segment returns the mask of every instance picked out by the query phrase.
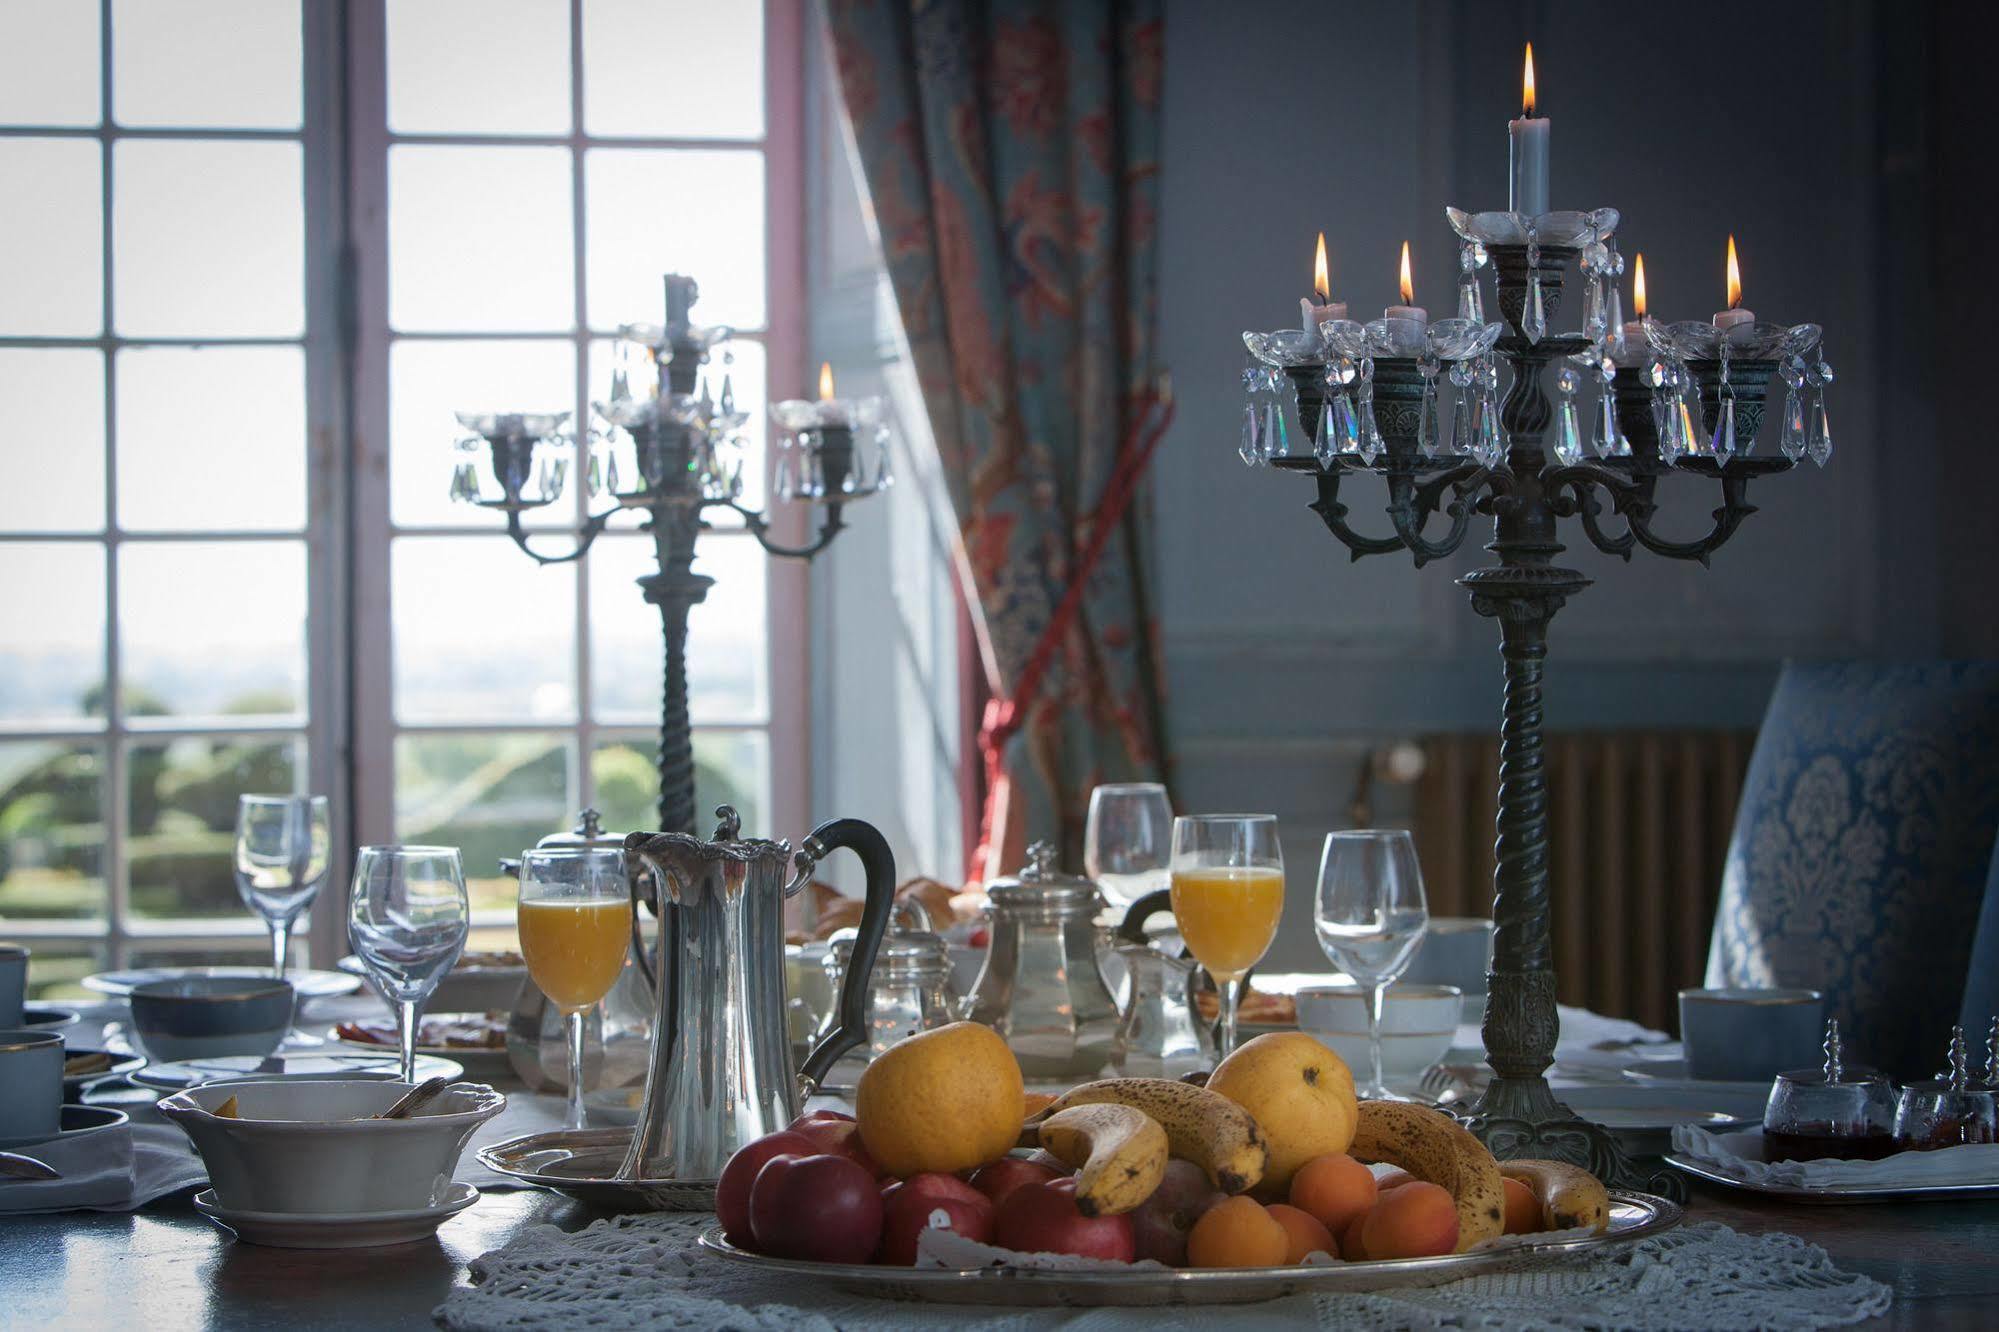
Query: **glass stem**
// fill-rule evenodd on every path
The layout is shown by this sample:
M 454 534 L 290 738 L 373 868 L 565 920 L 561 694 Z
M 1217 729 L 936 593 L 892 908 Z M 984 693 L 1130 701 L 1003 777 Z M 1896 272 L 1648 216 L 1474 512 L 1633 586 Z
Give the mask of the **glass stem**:
M 1244 982 L 1240 975 L 1224 980 L 1222 987 L 1223 1026 L 1222 1057 L 1226 1058 L 1236 1050 L 1237 1042 L 1238 1010 L 1242 995 Z
M 415 1084 L 416 1041 L 421 1005 L 421 1000 L 399 1000 L 397 1005 L 400 1019 L 399 1028 L 399 1041 L 402 1080 L 406 1083 Z
M 575 1010 L 564 1013 L 565 1031 L 567 1039 L 568 1094 L 565 1127 L 571 1129 L 580 1129 L 586 1126 L 583 1098 L 583 1069 L 585 1038 L 585 1017 L 588 1010 Z
M 1387 982 L 1377 982 L 1370 986 L 1368 1007 L 1369 1022 L 1370 1074 L 1368 1089 L 1370 1095 L 1378 1098 L 1385 1094 L 1383 1079 L 1381 1032 Z
M 287 917 L 269 922 L 272 939 L 273 973 L 275 978 L 284 979 L 286 972 L 289 937 L 293 917 Z

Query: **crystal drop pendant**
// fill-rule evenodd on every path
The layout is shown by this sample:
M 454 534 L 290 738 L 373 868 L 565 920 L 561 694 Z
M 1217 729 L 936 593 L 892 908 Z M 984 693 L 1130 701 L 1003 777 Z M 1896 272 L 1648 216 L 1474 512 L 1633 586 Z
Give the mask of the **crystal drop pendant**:
M 1805 454 L 1807 442 L 1804 395 L 1794 388 L 1787 390 L 1784 409 L 1784 418 L 1780 436 L 1780 451 L 1784 457 L 1795 463 Z
M 608 461 L 606 473 L 606 482 L 608 490 L 614 494 L 619 491 L 620 485 L 616 455 L 614 452 Z
M 1277 456 L 1283 456 L 1286 451 L 1283 435 L 1283 423 L 1282 414 L 1273 395 L 1266 399 L 1263 408 L 1264 415 L 1261 432 L 1261 458 L 1265 461 Z
M 589 496 L 594 498 L 603 492 L 602 456 L 593 450 L 590 455 L 586 473 L 586 485 Z
M 450 497 L 453 502 L 474 503 L 479 499 L 479 488 L 475 464 L 468 460 L 459 462 L 454 470 L 450 491 Z
M 1458 297 L 1457 317 L 1481 325 L 1485 322 L 1482 304 L 1482 298 L 1475 272 L 1466 272 L 1460 277 Z
M 1673 420 L 1674 452 L 1676 457 L 1698 453 L 1700 438 L 1685 400 L 1682 396 L 1677 400 Z
M 1357 450 L 1363 462 L 1371 466 L 1384 448 L 1384 441 L 1380 433 L 1374 410 L 1372 382 L 1365 379 L 1359 391 Z
M 1600 276 L 1593 276 L 1588 283 L 1585 294 L 1584 332 L 1593 341 L 1601 339 L 1608 325 L 1605 309 L 1604 284 Z
M 888 491 L 894 484 L 894 478 L 891 466 L 891 452 L 886 437 L 881 437 L 877 443 L 877 463 L 873 487 L 876 492 Z
M 1359 424 L 1352 397 L 1349 393 L 1343 392 L 1334 397 L 1332 401 L 1335 416 L 1333 448 L 1335 452 L 1352 452 L 1358 449 L 1360 435 Z
M 536 485 L 539 496 L 545 500 L 551 500 L 557 497 L 552 489 L 551 459 L 544 456 L 536 470 Z
M 1419 413 L 1418 441 L 1421 452 L 1428 457 L 1438 457 L 1443 451 L 1439 430 L 1436 384 L 1434 378 L 1426 380 Z
M 1624 322 L 1620 290 L 1614 281 L 1609 285 L 1606 321 L 1606 331 L 1613 343 L 1621 348 L 1623 344 L 1623 334 Z
M 1592 443 L 1598 457 L 1628 456 L 1629 446 L 1624 440 L 1618 425 L 1614 395 L 1606 384 L 1599 395 L 1599 401 Z
M 1816 395 L 1812 411 L 1807 450 L 1810 458 L 1822 468 L 1826 465 L 1833 453 L 1833 440 L 1823 390 Z
M 795 492 L 794 471 L 794 451 L 788 440 L 778 449 L 772 484 L 772 493 L 779 499 L 790 499 Z
M 557 458 L 552 461 L 547 489 L 549 499 L 559 499 L 565 490 L 568 458 Z
M 1471 456 L 1476 452 L 1473 425 L 1473 399 L 1471 389 L 1460 386 L 1456 392 L 1452 415 L 1451 432 L 1447 447 L 1450 453 L 1461 456 Z
M 1260 442 L 1261 433 L 1260 422 L 1260 410 L 1252 403 L 1245 405 L 1238 453 L 1246 465 L 1254 467 L 1261 461 Z
M 1322 468 L 1331 468 L 1338 451 L 1335 439 L 1334 418 L 1334 402 L 1343 395 L 1332 391 L 1322 402 L 1313 441 L 1313 455 Z
M 1711 452 L 1719 464 L 1726 465 L 1737 453 L 1737 438 L 1735 422 L 1735 401 L 1732 395 L 1722 399 L 1718 406 L 1716 423 L 1709 442 Z
M 1577 409 L 1572 395 L 1564 395 L 1558 408 L 1557 419 L 1557 435 L 1554 452 L 1557 460 L 1565 466 L 1573 466 L 1581 460 L 1582 450 Z
M 1537 270 L 1530 275 L 1529 287 L 1521 330 L 1530 343 L 1538 343 L 1546 332 L 1546 321 L 1540 276 Z

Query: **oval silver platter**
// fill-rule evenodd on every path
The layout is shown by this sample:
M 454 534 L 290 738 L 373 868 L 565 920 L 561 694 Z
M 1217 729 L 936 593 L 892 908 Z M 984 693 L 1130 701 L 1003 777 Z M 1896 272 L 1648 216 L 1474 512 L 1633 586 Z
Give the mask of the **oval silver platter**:
M 1440 1285 L 1469 1276 L 1532 1266 L 1550 1257 L 1578 1254 L 1659 1234 L 1679 1224 L 1684 1215 L 1679 1205 L 1655 1195 L 1613 1190 L 1610 1231 L 1600 1235 L 1572 1237 L 1440 1257 L 1299 1267 L 1195 1270 L 1064 1271 L 1015 1268 L 925 1269 L 776 1259 L 748 1252 L 727 1242 L 719 1225 L 708 1228 L 698 1239 L 701 1247 L 719 1258 L 776 1275 L 822 1280 L 845 1292 L 884 1300 L 1021 1307 L 1169 1306 L 1260 1302 L 1300 1293 L 1355 1292 Z
M 476 1158 L 494 1172 L 557 1192 L 595 1207 L 616 1211 L 714 1211 L 716 1180 L 621 1180 L 614 1177 L 632 1140 L 631 1127 L 547 1131 L 510 1139 L 477 1150 Z

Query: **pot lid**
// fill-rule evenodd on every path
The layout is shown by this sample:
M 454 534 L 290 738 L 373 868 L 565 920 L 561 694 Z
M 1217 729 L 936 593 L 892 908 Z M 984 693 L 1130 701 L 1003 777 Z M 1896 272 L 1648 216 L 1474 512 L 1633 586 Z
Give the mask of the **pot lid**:
M 877 952 L 877 965 L 886 962 L 898 964 L 898 968 L 930 963 L 940 966 L 949 966 L 948 945 L 942 936 L 928 931 L 895 929 L 885 934 Z M 829 940 L 829 956 L 843 972 L 850 959 L 857 933 L 850 927 L 835 932 Z
M 1033 843 L 1027 849 L 1029 864 L 1016 876 L 997 879 L 989 885 L 988 896 L 1002 909 L 1027 907 L 1096 911 L 1101 902 L 1096 883 L 1087 877 L 1066 874 L 1058 868 L 1054 844 L 1044 840 Z
M 570 831 L 550 834 L 537 841 L 536 849 L 587 848 L 622 849 L 625 834 L 604 832 L 597 809 L 586 807 L 580 813 L 577 824 Z

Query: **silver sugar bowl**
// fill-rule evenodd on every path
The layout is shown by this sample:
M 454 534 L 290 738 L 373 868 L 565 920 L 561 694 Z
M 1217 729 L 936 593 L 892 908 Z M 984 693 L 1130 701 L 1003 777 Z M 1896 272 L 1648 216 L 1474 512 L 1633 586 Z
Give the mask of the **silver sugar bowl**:
M 883 938 L 869 982 L 868 1044 L 850 1057 L 866 1062 L 904 1038 L 957 1020 L 960 1002 L 949 990 L 951 967 L 947 941 L 930 930 L 894 929 Z M 831 939 L 823 965 L 831 992 L 838 995 L 853 949 L 853 937 L 844 930 Z M 822 1029 L 832 1026 L 836 1016 L 830 1011 L 822 1021 Z
M 1027 1080 L 1076 1082 L 1097 1078 L 1112 1060 L 1119 1021 L 1117 1007 L 1099 966 L 1097 916 L 1105 904 L 1092 880 L 1062 873 L 1055 865 L 1055 848 L 1045 841 L 1028 847 L 1029 865 L 1015 877 L 995 880 L 990 887 L 989 950 L 969 1005 L 968 1019 L 993 1027 L 1009 1043 Z

